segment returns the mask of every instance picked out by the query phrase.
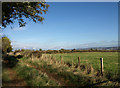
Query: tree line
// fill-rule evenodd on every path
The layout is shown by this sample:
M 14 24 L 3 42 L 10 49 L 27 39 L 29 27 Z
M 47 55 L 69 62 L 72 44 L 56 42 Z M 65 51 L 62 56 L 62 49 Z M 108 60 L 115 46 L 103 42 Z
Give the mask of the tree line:
M 104 50 L 92 49 L 92 48 L 87 50 L 83 50 L 73 49 L 67 50 L 69 49 L 63 49 L 63 48 L 59 50 L 44 50 L 40 49 L 38 50 L 24 49 L 20 49 L 13 51 L 11 50 L 13 50 L 10 39 L 7 37 L 2 37 L 2 47 L 0 49 L 3 49 L 1 50 L 3 55 L 5 55 L 10 52 L 14 52 L 14 54 L 18 52 L 34 52 L 47 54 L 51 54 L 64 53 L 68 53 L 81 52 L 116 52 L 119 50 Z
M 41 53 L 47 54 L 51 54 L 64 53 L 70 53 L 83 52 L 117 52 L 117 50 L 102 50 L 92 49 L 93 48 L 86 50 L 81 50 L 73 49 L 69 50 L 67 49 L 53 50 L 43 50 L 41 49 L 37 50 L 23 49 L 19 49 L 14 51 L 15 53 L 18 52 L 22 52 L 31 51 L 36 52 L 34 51 Z

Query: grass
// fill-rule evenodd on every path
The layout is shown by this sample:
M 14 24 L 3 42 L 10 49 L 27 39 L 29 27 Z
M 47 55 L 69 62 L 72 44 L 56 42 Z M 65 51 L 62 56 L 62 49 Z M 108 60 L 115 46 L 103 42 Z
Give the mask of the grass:
M 79 74 L 75 75 L 74 72 L 73 73 L 71 69 L 68 68 L 70 67 L 59 65 L 61 66 L 53 64 L 52 66 L 52 64 L 50 65 L 51 64 L 47 61 L 43 61 L 43 62 L 37 60 L 33 60 L 32 64 L 31 61 L 32 60 L 28 60 L 25 62 L 35 66 L 40 69 L 44 69 L 44 71 L 45 71 L 49 74 L 51 74 L 57 76 L 57 79 L 60 80 L 61 80 L 61 78 L 65 80 L 67 83 L 67 85 L 77 85 L 75 86 L 82 85 L 87 85 L 92 84 L 91 81 L 93 80 L 90 80 L 90 77 L 84 76 L 81 74 Z
M 118 76 L 110 73 L 104 74 L 103 78 L 101 75 L 100 77 L 100 72 L 96 70 L 94 70 L 92 66 L 89 64 L 83 64 L 79 67 L 81 68 L 75 68 L 71 66 L 71 67 L 68 66 L 63 63 L 64 64 L 54 63 L 54 59 L 51 59 L 47 57 L 46 56 L 46 60 L 44 56 L 40 59 L 32 59 L 34 60 L 28 59 L 24 60 L 24 62 L 33 65 L 31 66 L 35 66 L 39 69 L 43 70 L 49 74 L 54 75 L 52 76 L 57 77 L 58 82 L 59 81 L 62 79 L 65 81 L 62 81 L 66 83 L 64 84 L 71 86 L 69 85 L 76 86 L 83 86 L 96 85 L 94 84 L 99 85 L 104 85 L 102 86 L 109 85 L 114 86 L 119 82 L 115 82 L 118 80 Z M 108 81 L 109 83 L 106 82 Z M 112 82 L 109 82 L 110 81 Z
M 57 86 L 58 85 L 55 81 L 51 80 L 50 80 L 46 74 L 39 71 L 32 67 L 26 66 L 25 64 L 21 63 L 19 63 L 14 69 L 16 70 L 17 74 L 23 78 L 27 83 L 28 86 Z
M 62 56 L 62 57 L 64 61 L 64 62 L 68 62 L 72 64 L 72 59 L 73 61 L 73 63 L 77 64 L 78 62 L 78 57 L 80 57 L 80 63 L 83 64 L 91 64 L 94 69 L 99 70 L 100 68 L 100 58 L 104 57 L 103 58 L 104 60 L 103 64 L 104 62 L 104 71 L 107 71 L 105 72 L 110 71 L 112 71 L 110 72 L 116 73 L 118 69 L 118 52 L 83 52 L 79 53 L 70 53 L 56 54 L 44 54 L 46 55 L 50 56 L 48 55 L 55 56 L 53 57 L 57 59 L 56 60 L 60 61 L 61 60 L 60 56 Z
M 117 72 L 118 60 L 118 53 L 116 52 L 84 52 L 82 53 L 73 53 L 55 54 L 42 54 L 44 55 L 40 58 L 39 59 L 35 58 L 31 59 L 32 58 L 21 58 L 21 59 L 18 63 L 13 69 L 17 72 L 18 76 L 19 76 L 24 79 L 29 86 L 56 86 L 60 85 L 65 86 L 87 86 L 91 85 L 104 86 L 117 86 L 118 84 L 118 77 L 116 73 Z M 104 68 L 105 72 L 104 76 L 101 76 L 100 73 L 100 58 L 103 57 L 104 59 Z M 4 73 L 8 71 L 3 71 L 3 75 L 3 79 L 6 81 L 9 81 L 9 77 L 8 77 L 7 73 Z M 78 68 L 76 68 L 78 61 L 77 62 L 79 55 L 80 57 L 80 67 Z M 61 56 L 62 56 L 64 62 L 62 64 L 60 63 L 61 59 L 60 55 Z M 66 63 L 70 64 L 73 66 L 66 65 L 68 64 Z M 74 64 L 72 65 L 72 61 Z
M 5 86 L 11 81 L 9 76 L 9 72 L 7 68 L 4 68 L 2 71 L 2 82 L 3 84 L 1 85 Z

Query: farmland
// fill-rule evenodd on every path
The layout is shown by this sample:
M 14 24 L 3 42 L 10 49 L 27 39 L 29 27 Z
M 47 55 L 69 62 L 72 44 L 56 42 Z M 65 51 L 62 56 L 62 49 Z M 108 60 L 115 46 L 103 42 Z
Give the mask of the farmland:
M 63 60 L 66 62 L 70 62 L 71 65 L 72 63 L 72 59 L 74 64 L 75 62 L 75 64 L 78 63 L 78 58 L 79 56 L 81 61 L 79 62 L 82 64 L 90 64 L 94 67 L 93 68 L 97 70 L 100 69 L 100 58 L 103 58 L 104 60 L 103 64 L 104 62 L 104 70 L 107 71 L 115 72 L 119 69 L 117 68 L 118 66 L 118 52 L 83 52 L 79 53 L 72 53 L 58 54 L 50 54 L 52 56 L 53 56 L 58 60 L 62 59 L 59 57 L 62 56 Z M 50 55 L 48 54 L 46 54 L 48 55 Z
M 28 57 L 23 57 L 19 59 L 17 58 L 19 61 L 13 68 L 9 68 L 16 72 L 16 75 L 20 77 L 20 78 L 26 82 L 22 84 L 33 86 L 115 86 L 119 85 L 117 80 L 118 80 L 117 72 L 118 60 L 118 53 L 116 52 L 81 52 L 79 53 L 67 53 L 49 54 L 41 54 L 43 55 L 39 58 L 32 56 L 32 58 Z M 100 71 L 100 58 L 103 57 L 104 59 L 104 74 L 105 75 L 101 76 Z M 9 74 L 5 74 L 5 68 L 3 71 L 3 77 L 4 83 L 3 83 L 6 87 L 8 80 L 10 84 L 10 81 Z M 78 66 L 78 57 L 80 57 L 80 66 Z M 62 61 L 61 59 L 62 57 Z
M 87 88 L 95 87 L 95 88 L 107 86 L 117 87 L 120 86 L 120 63 L 118 60 L 119 56 L 118 54 L 120 50 L 118 38 L 118 8 L 120 11 L 120 3 L 116 2 L 109 3 L 105 2 L 106 3 L 100 2 L 101 3 L 95 2 L 89 3 L 88 0 L 84 2 L 79 2 L 67 1 L 63 2 L 59 1 L 61 3 L 41 1 L 37 2 L 15 2 L 11 3 L 2 1 L 1 1 L 2 10 L 1 15 L 2 15 L 1 26 L 0 50 L 1 64 L 1 69 L 2 71 L 1 76 L 1 81 L 2 87 L 27 87 L 25 88 L 37 87 L 42 88 L 47 86 L 50 87 L 64 87 L 64 86 L 68 88 L 72 86 L 75 88 L 80 86 Z

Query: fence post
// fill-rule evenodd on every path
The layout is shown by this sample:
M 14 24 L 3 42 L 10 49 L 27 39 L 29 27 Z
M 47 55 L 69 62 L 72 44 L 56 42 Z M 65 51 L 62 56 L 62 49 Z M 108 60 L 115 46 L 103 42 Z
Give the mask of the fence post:
M 80 65 L 80 57 L 78 57 L 78 68 Z
M 103 76 L 104 67 L 103 66 L 103 58 L 100 58 L 100 62 L 101 68 L 101 75 Z

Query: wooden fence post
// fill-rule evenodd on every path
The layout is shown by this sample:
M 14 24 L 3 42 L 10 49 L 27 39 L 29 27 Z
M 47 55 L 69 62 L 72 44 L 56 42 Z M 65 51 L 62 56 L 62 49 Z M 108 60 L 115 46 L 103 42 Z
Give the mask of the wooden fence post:
M 100 58 L 100 62 L 101 68 L 101 75 L 103 76 L 104 67 L 103 66 L 103 58 Z
M 78 57 L 78 68 L 80 65 L 80 57 Z

